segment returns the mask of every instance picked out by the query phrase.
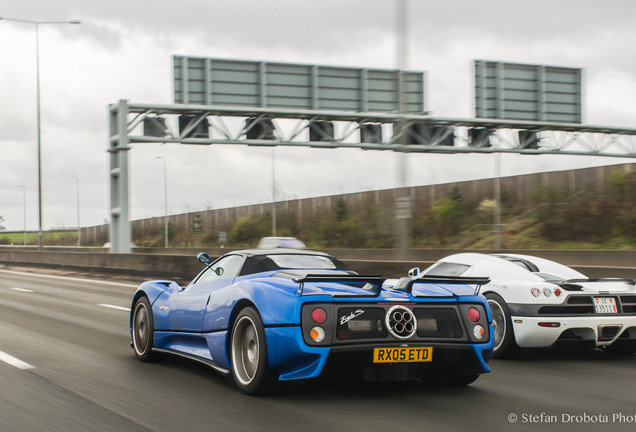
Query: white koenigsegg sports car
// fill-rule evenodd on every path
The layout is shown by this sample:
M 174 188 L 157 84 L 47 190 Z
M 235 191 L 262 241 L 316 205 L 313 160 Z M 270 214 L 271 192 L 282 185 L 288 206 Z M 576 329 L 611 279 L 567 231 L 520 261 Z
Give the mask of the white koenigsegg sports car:
M 573 269 L 546 259 L 526 255 L 506 254 L 489 255 L 477 253 L 460 253 L 443 258 L 422 272 L 421 276 L 443 276 L 488 277 L 491 281 L 481 289 L 487 299 L 492 313 L 495 337 L 493 357 L 501 358 L 510 354 L 518 347 L 527 348 L 561 346 L 569 347 L 573 345 L 585 348 L 602 348 L 608 352 L 623 354 L 632 354 L 636 352 L 636 290 L 635 281 L 631 279 L 590 279 Z

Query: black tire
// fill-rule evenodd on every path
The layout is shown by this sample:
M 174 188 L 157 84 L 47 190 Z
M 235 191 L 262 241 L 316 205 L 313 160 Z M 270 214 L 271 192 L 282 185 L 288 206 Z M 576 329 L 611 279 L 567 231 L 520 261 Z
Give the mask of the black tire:
M 159 360 L 162 356 L 152 350 L 153 346 L 154 328 L 154 321 L 151 307 L 147 297 L 143 296 L 136 301 L 133 309 L 132 322 L 132 345 L 136 356 L 140 361 L 147 362 Z
M 453 383 L 454 386 L 465 386 L 471 384 L 476 381 L 479 377 L 481 375 L 477 374 L 473 374 L 475 375 L 457 375 Z
M 277 379 L 276 375 L 269 366 L 266 341 L 263 323 L 257 311 L 251 307 L 245 307 L 238 315 L 234 323 L 230 337 L 230 353 L 232 373 L 237 387 L 244 393 L 252 395 L 269 393 L 274 390 Z
M 632 355 L 636 353 L 636 341 L 632 340 L 626 341 L 616 341 L 611 345 L 604 347 L 603 351 L 607 354 L 613 356 L 623 356 Z
M 492 316 L 494 330 L 493 335 L 494 341 L 493 358 L 506 358 L 513 354 L 518 347 L 516 343 L 509 309 L 502 297 L 494 293 L 485 293 Z
M 466 386 L 473 383 L 479 378 L 479 374 L 458 375 L 452 374 L 444 374 L 425 381 L 435 386 L 442 387 L 457 387 Z

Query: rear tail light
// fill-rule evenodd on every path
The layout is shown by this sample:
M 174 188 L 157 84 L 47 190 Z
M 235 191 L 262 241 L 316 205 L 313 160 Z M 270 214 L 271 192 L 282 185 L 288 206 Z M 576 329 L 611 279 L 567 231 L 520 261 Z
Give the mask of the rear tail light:
M 317 324 L 323 324 L 326 322 L 327 318 L 327 314 L 325 310 L 321 308 L 317 308 L 313 309 L 311 313 L 312 320 Z
M 558 322 L 540 322 L 537 324 L 541 327 L 551 328 L 555 328 L 560 327 L 561 324 Z
M 468 318 L 474 323 L 478 322 L 480 319 L 481 318 L 480 313 L 476 308 L 472 307 L 468 309 L 467 314 Z
M 322 327 L 316 326 L 312 328 L 310 332 L 310 336 L 313 341 L 317 343 L 324 341 L 325 337 L 325 331 Z
M 561 289 L 557 288 L 554 291 L 554 293 L 556 297 L 560 297 L 562 294 L 562 293 Z
M 478 340 L 482 340 L 485 338 L 486 334 L 486 332 L 483 326 L 479 325 L 475 325 L 473 329 L 473 333 L 476 339 Z

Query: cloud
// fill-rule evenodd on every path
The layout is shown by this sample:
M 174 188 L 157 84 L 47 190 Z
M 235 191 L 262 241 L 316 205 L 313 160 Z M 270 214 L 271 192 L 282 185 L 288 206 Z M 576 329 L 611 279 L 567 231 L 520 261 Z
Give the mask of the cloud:
M 217 0 L 149 1 L 22 0 L 3 5 L 2 16 L 35 20 L 81 20 L 83 24 L 42 26 L 40 34 L 42 119 L 44 226 L 75 224 L 74 175 L 80 176 L 82 219 L 84 225 L 101 224 L 109 215 L 108 105 L 124 98 L 137 103 L 172 103 L 172 54 L 392 69 L 396 66 L 395 2 L 383 0 L 316 1 L 283 0 L 230 2 Z M 636 3 L 626 0 L 593 1 L 586 0 L 536 1 L 521 8 L 515 1 L 491 0 L 476 2 L 455 0 L 435 1 L 409 1 L 408 25 L 409 69 L 428 71 L 427 106 L 438 116 L 473 117 L 472 59 L 480 59 L 584 67 L 585 122 L 630 127 L 636 114 L 634 103 L 636 58 L 630 55 L 636 32 L 632 22 Z M 163 169 L 157 155 L 168 159 L 170 212 L 240 205 L 271 200 L 271 150 L 232 146 L 134 145 L 130 153 L 132 217 L 159 216 L 163 211 Z M 27 187 L 28 225 L 33 229 L 36 223 L 37 187 L 35 97 L 35 40 L 33 26 L 0 20 L 0 40 L 12 42 L 0 46 L 0 73 L 5 86 L 1 86 L 0 159 L 0 212 L 10 229 L 22 229 L 22 199 L 18 184 Z M 302 197 L 397 186 L 396 155 L 386 152 L 276 148 L 276 186 L 280 197 Z M 415 184 L 456 181 L 493 175 L 491 155 L 410 155 L 409 182 Z M 543 170 L 616 162 L 608 159 L 505 156 L 504 175 L 530 169 Z

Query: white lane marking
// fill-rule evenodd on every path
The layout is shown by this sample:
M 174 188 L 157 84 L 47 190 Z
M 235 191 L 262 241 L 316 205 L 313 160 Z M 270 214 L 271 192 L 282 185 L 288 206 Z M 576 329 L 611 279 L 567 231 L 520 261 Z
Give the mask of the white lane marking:
M 33 293 L 34 291 L 29 289 L 14 287 L 13 287 L 9 289 L 22 292 Z
M 79 278 L 63 276 L 49 275 L 44 275 L 35 273 L 25 272 L 12 271 L 8 270 L 0 270 L 0 273 L 5 273 L 12 274 L 29 276 L 47 278 L 51 278 L 65 280 L 81 281 L 85 281 L 93 283 L 97 283 L 110 285 L 114 285 L 128 287 L 136 287 L 139 285 L 133 284 L 116 282 L 93 279 Z
M 2 361 L 17 368 L 24 370 L 35 369 L 35 367 L 4 352 L 0 351 L 0 361 Z
M 113 305 L 107 304 L 98 304 L 98 306 L 115 309 L 130 312 L 130 308 Z

